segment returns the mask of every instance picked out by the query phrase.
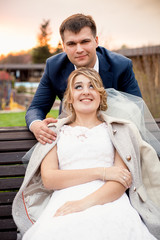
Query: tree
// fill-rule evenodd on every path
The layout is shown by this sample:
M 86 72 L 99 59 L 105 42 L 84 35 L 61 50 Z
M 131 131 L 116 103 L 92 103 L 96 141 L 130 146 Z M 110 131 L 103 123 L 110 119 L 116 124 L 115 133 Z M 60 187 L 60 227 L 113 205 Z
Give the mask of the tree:
M 51 56 L 49 41 L 50 41 L 52 32 L 51 33 L 50 26 L 50 20 L 43 20 L 43 22 L 40 26 L 40 32 L 37 37 L 38 45 L 37 47 L 33 48 L 32 53 L 32 62 L 35 63 L 45 63 L 46 59 Z
M 41 46 L 46 46 L 48 45 L 49 47 L 49 44 L 48 44 L 51 38 L 52 33 L 50 27 L 50 20 L 43 20 L 43 22 L 40 26 L 40 33 L 39 33 L 37 38 L 39 45 L 39 46 L 43 47 Z
M 57 47 L 54 49 L 53 54 L 54 55 L 55 55 L 62 52 L 63 50 L 61 42 L 59 40 Z
M 40 46 L 35 48 L 33 48 L 32 53 L 32 62 L 35 63 L 45 63 L 46 59 L 52 55 L 50 52 L 48 45 L 44 46 Z

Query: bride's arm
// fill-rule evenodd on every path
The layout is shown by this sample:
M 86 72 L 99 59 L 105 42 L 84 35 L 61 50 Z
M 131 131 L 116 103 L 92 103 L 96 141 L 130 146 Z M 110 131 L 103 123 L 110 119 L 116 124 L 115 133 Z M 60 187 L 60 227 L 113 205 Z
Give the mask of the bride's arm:
M 114 181 L 107 181 L 103 186 L 96 191 L 82 199 L 77 201 L 66 202 L 63 206 L 58 209 L 55 215 L 56 216 L 64 215 L 75 212 L 82 211 L 86 209 L 95 205 L 102 205 L 106 203 L 112 202 L 112 201 L 116 200 L 122 196 L 122 195 L 126 190 L 126 189 L 121 183 Z M 117 152 L 115 154 L 115 165 L 118 166 L 123 167 L 127 169 L 127 168 L 123 161 Z M 128 175 L 128 183 L 131 184 L 132 178 L 130 174 L 130 178 Z
M 57 146 L 55 146 L 46 156 L 43 160 L 41 164 L 41 175 L 43 184 L 45 188 L 53 190 L 62 189 L 73 186 L 81 184 L 95 180 L 100 179 L 102 179 L 103 169 L 104 168 L 95 168 L 83 169 L 65 170 L 61 170 L 59 169 L 57 153 Z
M 128 175 L 129 173 L 125 168 L 120 165 L 117 167 L 105 168 L 105 172 L 104 173 L 104 168 L 101 167 L 84 169 L 64 170 L 59 169 L 57 153 L 57 146 L 55 146 L 46 156 L 42 162 L 41 167 L 41 175 L 43 184 L 45 188 L 54 190 L 61 189 L 85 183 L 96 180 L 112 180 L 121 182 L 126 188 L 128 185 L 128 180 L 124 181 L 125 180 L 121 177 L 124 175 Z

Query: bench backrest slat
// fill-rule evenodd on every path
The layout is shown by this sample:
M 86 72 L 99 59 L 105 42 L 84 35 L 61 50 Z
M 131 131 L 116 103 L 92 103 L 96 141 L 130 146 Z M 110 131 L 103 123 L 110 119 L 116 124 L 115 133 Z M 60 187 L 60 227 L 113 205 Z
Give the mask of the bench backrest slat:
M 0 219 L 0 230 L 16 230 L 17 228 L 13 220 L 14 219 Z M 1 231 L 0 233 L 0 237 L 2 236 Z M 1 240 L 2 239 L 4 238 L 0 238 Z
M 10 216 L 12 212 L 12 206 L 10 205 L 3 205 L 1 206 L 0 207 L 0 218 L 1 216 L 5 217 Z
M 15 165 L 11 166 L 8 165 L 4 166 L 0 166 L 0 177 L 16 177 L 21 176 L 25 174 L 25 170 L 26 170 L 24 166 L 22 165 Z
M 13 240 L 17 239 L 17 234 L 15 230 L 15 228 L 13 232 L 13 230 L 11 231 L 7 230 L 7 231 L 0 232 L 0 239 L 7 240 Z M 9 222 L 8 225 L 10 224 Z
M 11 190 L 15 190 L 18 189 L 21 185 L 23 181 L 23 177 L 21 178 L 10 178 L 0 179 L 0 191 L 9 190 L 7 191 Z
M 0 165 L 15 164 L 22 164 L 22 157 L 25 155 L 26 151 L 22 151 L 18 152 L 0 152 Z
M 7 132 L 9 131 L 4 132 L 6 131 L 1 131 L 2 134 L 0 136 L 0 141 L 5 141 L 20 140 L 28 140 L 35 139 L 32 133 L 31 133 L 27 130 L 22 130 L 24 131 L 17 130 L 19 131 Z
M 16 191 L 14 192 L 4 191 L 6 192 L 0 192 L 0 205 L 8 204 L 12 204 L 14 198 L 17 192 Z
M 23 140 L 22 142 L 22 139 L 18 141 L 1 141 L 1 143 L 0 150 L 6 152 L 11 151 L 9 152 L 14 151 L 12 152 L 17 151 L 26 151 L 32 147 L 36 142 L 36 140 Z

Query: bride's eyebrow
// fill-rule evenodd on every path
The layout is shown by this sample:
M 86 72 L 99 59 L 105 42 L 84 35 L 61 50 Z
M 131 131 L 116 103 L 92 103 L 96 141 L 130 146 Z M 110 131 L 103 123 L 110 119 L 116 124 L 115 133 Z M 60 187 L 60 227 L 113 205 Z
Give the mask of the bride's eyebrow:
M 75 82 L 74 85 L 78 84 L 82 84 L 84 82 L 80 81 L 79 82 Z M 91 81 L 89 81 L 88 84 L 91 84 Z
M 81 84 L 83 83 L 79 81 L 80 82 L 75 82 L 74 85 Z

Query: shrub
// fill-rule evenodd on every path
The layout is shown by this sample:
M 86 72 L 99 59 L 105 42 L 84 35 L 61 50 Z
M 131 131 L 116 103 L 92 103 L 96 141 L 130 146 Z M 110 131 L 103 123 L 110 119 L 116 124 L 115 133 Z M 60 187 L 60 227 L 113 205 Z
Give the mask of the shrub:
M 26 93 L 26 87 L 22 85 L 21 85 L 17 88 L 17 92 L 20 93 Z

